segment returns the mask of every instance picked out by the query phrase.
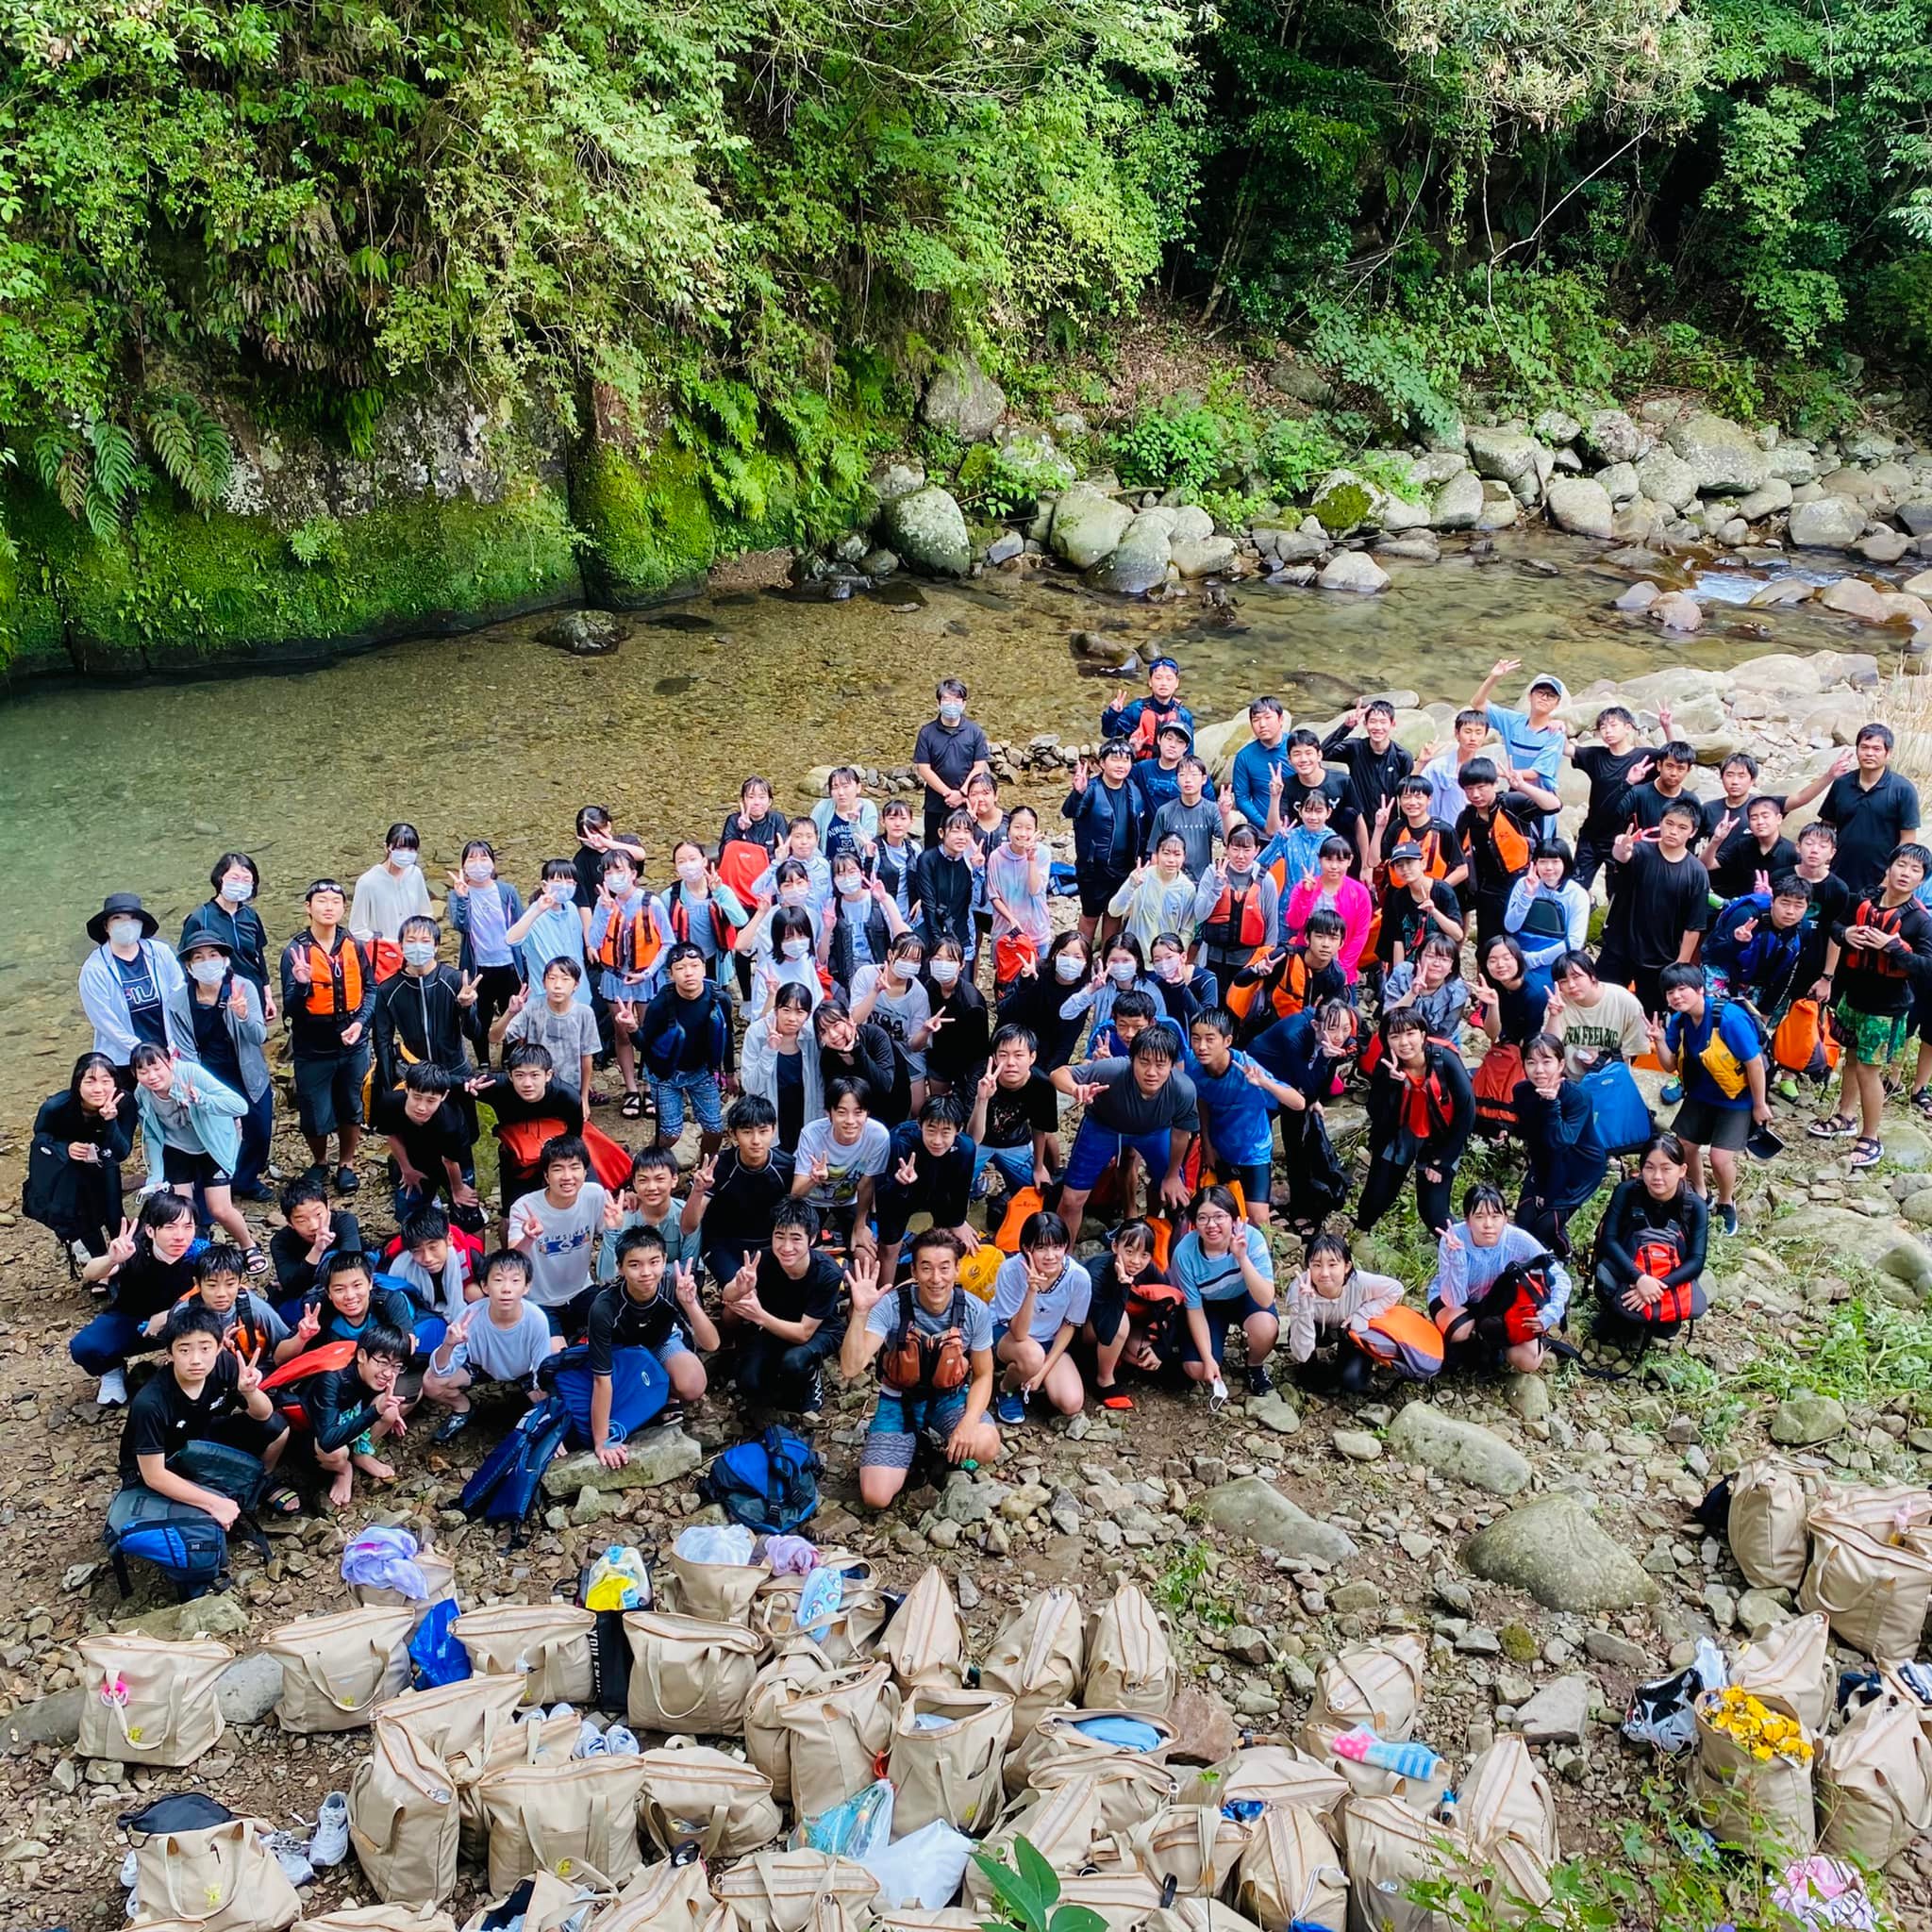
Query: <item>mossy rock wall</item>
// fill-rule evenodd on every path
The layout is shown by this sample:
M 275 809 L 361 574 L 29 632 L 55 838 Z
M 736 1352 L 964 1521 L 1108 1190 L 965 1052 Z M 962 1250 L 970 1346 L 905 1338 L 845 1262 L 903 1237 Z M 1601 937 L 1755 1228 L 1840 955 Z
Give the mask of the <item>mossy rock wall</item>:
M 149 499 L 123 530 L 103 541 L 27 486 L 16 486 L 7 500 L 7 521 L 18 549 L 15 593 L 4 615 L 14 644 L 9 675 L 19 679 L 58 671 L 106 678 L 205 667 L 223 661 L 286 662 L 424 630 L 471 626 L 577 598 L 582 587 L 567 506 L 556 488 L 531 478 L 513 483 L 494 504 L 424 495 L 341 517 L 325 556 L 307 565 L 297 558 L 287 535 L 267 518 L 195 513 Z

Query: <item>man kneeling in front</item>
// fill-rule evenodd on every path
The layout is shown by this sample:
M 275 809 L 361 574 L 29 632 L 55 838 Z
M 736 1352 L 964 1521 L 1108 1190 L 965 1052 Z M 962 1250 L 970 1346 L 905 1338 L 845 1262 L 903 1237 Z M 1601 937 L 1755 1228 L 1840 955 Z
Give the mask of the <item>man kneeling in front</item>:
M 840 1354 L 841 1374 L 855 1381 L 876 1357 L 880 1381 L 880 1395 L 860 1453 L 859 1500 L 869 1508 L 886 1508 L 903 1490 L 922 1441 L 950 1465 L 991 1463 L 1000 1454 L 1000 1435 L 987 1419 L 994 1374 L 991 1312 L 986 1305 L 958 1285 L 959 1242 L 951 1233 L 933 1227 L 913 1238 L 910 1284 L 882 1287 L 874 1256 L 868 1250 L 856 1251 L 847 1275 L 852 1315 Z

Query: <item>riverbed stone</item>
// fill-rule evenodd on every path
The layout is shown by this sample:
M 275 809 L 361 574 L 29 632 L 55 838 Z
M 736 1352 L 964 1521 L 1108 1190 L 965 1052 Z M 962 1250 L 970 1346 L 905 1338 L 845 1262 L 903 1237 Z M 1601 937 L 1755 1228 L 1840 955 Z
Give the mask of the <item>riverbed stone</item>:
M 921 417 L 930 427 L 956 435 L 968 443 L 988 439 L 1006 412 L 1008 397 L 972 355 L 958 355 L 948 359 L 932 376 L 921 404 Z
M 1670 448 L 1657 448 L 1638 463 L 1638 474 L 1643 497 L 1675 510 L 1682 510 L 1696 500 L 1700 489 L 1699 473 Z
M 1172 554 L 1167 520 L 1152 509 L 1136 516 L 1111 555 L 1097 564 L 1090 574 L 1090 580 L 1098 588 L 1127 595 L 1141 595 L 1166 582 Z
M 950 491 L 931 485 L 895 499 L 886 507 L 882 519 L 884 534 L 902 558 L 915 570 L 937 575 L 965 575 L 972 566 L 972 545 L 961 508 Z
M 1134 519 L 1134 513 L 1120 502 L 1086 482 L 1073 484 L 1057 501 L 1049 539 L 1055 554 L 1075 570 L 1088 570 L 1114 551 Z
M 278 1658 L 258 1651 L 238 1659 L 225 1669 L 216 1682 L 216 1697 L 224 1720 L 230 1724 L 250 1724 L 263 1722 L 279 1700 L 283 1686 L 284 1670 Z
M 1625 588 L 1614 601 L 1614 608 L 1624 612 L 1641 612 L 1647 610 L 1662 592 L 1659 586 L 1647 579 L 1641 579 Z
M 1546 473 L 1551 453 L 1533 436 L 1519 430 L 1481 427 L 1470 430 L 1467 441 L 1471 458 L 1477 475 L 1512 484 L 1524 479 Z
M 1237 543 L 1231 536 L 1210 534 L 1203 538 L 1186 538 L 1176 535 L 1171 541 L 1171 559 L 1184 577 L 1194 578 L 1227 571 L 1233 566 L 1237 556 Z
M 1647 1605 L 1657 1600 L 1657 1586 L 1630 1553 L 1598 1524 L 1582 1499 L 1569 1491 L 1556 1491 L 1517 1507 L 1474 1536 L 1464 1548 L 1463 1562 L 1472 1573 L 1487 1580 L 1524 1590 L 1547 1607 L 1564 1611 L 1614 1610 Z
M 1668 630 L 1681 634 L 1698 631 L 1704 625 L 1704 608 L 1692 594 L 1685 591 L 1672 591 L 1661 595 L 1649 605 L 1646 614 Z
M 1912 541 L 1902 532 L 1884 527 L 1862 538 L 1855 547 L 1867 561 L 1880 565 L 1888 565 L 1897 562 L 1907 554 Z
M 1819 464 L 1815 452 L 1800 441 L 1783 439 L 1766 455 L 1769 476 L 1788 482 L 1795 491 L 1815 484 L 1819 472 Z
M 1641 486 L 1635 463 L 1624 462 L 1607 466 L 1598 472 L 1594 480 L 1602 487 L 1613 505 L 1622 506 L 1640 496 Z
M 1386 1434 L 1390 1453 L 1494 1494 L 1511 1495 L 1523 1489 L 1530 1480 L 1531 1467 L 1522 1454 L 1487 1428 L 1448 1416 L 1428 1402 L 1417 1400 L 1402 1409 Z
M 1907 530 L 1917 539 L 1932 536 L 1932 498 L 1900 502 L 1895 514 Z
M 1646 434 L 1626 412 L 1612 408 L 1593 411 L 1583 427 L 1582 438 L 1586 447 L 1606 464 L 1635 464 L 1645 452 L 1648 441 Z
M 1308 1514 L 1257 1474 L 1232 1479 L 1208 1491 L 1200 1499 L 1205 1520 L 1224 1534 L 1244 1537 L 1260 1547 L 1274 1549 L 1282 1556 L 1311 1557 L 1332 1563 L 1342 1563 L 1357 1554 L 1356 1543 L 1344 1531 Z
M 643 1430 L 627 1441 L 628 1460 L 619 1469 L 607 1469 L 591 1450 L 556 1459 L 542 1476 L 542 1487 L 548 1494 L 562 1501 L 575 1497 L 585 1487 L 595 1487 L 601 1491 L 662 1487 L 697 1469 L 705 1457 L 698 1442 L 675 1424 Z
M 1597 1691 L 1594 1682 L 1588 1676 L 1577 1674 L 1557 1679 L 1542 1688 L 1517 1710 L 1516 1724 L 1529 1743 L 1582 1743 L 1588 1725 L 1591 1705 Z
M 1371 557 L 1361 552 L 1344 551 L 1337 554 L 1319 572 L 1316 581 L 1321 588 L 1331 591 L 1371 594 L 1387 590 L 1392 579 Z
M 246 1632 L 250 1626 L 247 1612 L 231 1594 L 212 1594 L 187 1602 L 170 1604 L 114 1621 L 111 1627 L 118 1632 L 135 1632 L 163 1640 L 183 1641 L 204 1636 L 216 1639 Z
M 1793 504 L 1787 531 L 1790 541 L 1798 547 L 1850 548 L 1863 532 L 1866 520 L 1862 506 L 1848 497 L 1827 494 L 1811 503 Z
M 1792 488 L 1789 482 L 1780 477 L 1773 476 L 1762 485 L 1740 499 L 1737 507 L 1739 515 L 1751 523 L 1760 522 L 1769 516 L 1790 508 L 1792 502 Z
M 599 656 L 612 654 L 632 634 L 631 625 L 612 612 L 584 609 L 566 612 L 536 632 L 537 641 L 581 656 Z
M 10 1753 L 37 1744 L 65 1744 L 74 1742 L 77 1737 L 85 1691 L 79 1687 L 37 1699 L 8 1713 L 0 1722 L 0 1741 Z
M 1815 600 L 1824 608 L 1868 623 L 1882 624 L 1890 621 L 1892 614 L 1885 593 L 1861 579 L 1847 576 L 1831 583 L 1819 591 Z
M 1473 471 L 1464 470 L 1447 479 L 1436 493 L 1429 514 L 1430 526 L 1438 530 L 1473 529 L 1484 507 L 1484 493 L 1480 479 Z
M 1766 453 L 1753 433 L 1732 420 L 1700 409 L 1669 427 L 1665 436 L 1670 448 L 1697 474 L 1699 491 L 1710 494 L 1752 491 L 1763 486 L 1771 476 Z
M 1843 1433 L 1849 1423 L 1844 1406 L 1837 1399 L 1807 1389 L 1800 1389 L 1779 1403 L 1771 1422 L 1769 1433 L 1773 1441 L 1781 1445 L 1797 1447 L 1816 1445 L 1833 1440 Z
M 1545 499 L 1550 519 L 1566 532 L 1607 541 L 1613 533 L 1614 510 L 1611 497 L 1598 480 L 1573 476 L 1553 476 L 1546 487 Z
M 1483 506 L 1475 520 L 1475 529 L 1491 531 L 1511 527 L 1521 521 L 1522 506 L 1511 491 L 1512 486 L 1493 486 L 1485 491 Z

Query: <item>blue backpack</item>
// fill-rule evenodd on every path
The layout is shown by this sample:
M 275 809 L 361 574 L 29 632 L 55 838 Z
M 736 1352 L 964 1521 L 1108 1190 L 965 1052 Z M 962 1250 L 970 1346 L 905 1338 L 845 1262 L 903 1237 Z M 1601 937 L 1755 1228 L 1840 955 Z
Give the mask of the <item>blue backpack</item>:
M 612 1351 L 609 1440 L 623 1442 L 658 1416 L 670 1400 L 671 1387 L 667 1372 L 651 1349 L 630 1346 Z M 579 1447 L 593 1447 L 591 1422 L 592 1376 L 590 1370 L 588 1343 L 575 1343 L 553 1356 L 542 1366 L 539 1378 L 564 1405 L 570 1421 L 570 1441 Z
M 103 1535 L 123 1597 L 133 1594 L 128 1559 L 146 1561 L 170 1577 L 185 1602 L 208 1592 L 227 1572 L 228 1537 L 211 1516 L 194 1505 L 169 1498 L 138 1484 L 119 1491 L 109 1506 Z M 262 1461 L 247 1452 L 215 1441 L 192 1441 L 168 1461 L 170 1472 L 233 1499 L 242 1508 L 236 1528 L 267 1557 L 268 1543 L 251 1518 L 268 1481 Z
M 733 1521 L 768 1534 L 790 1534 L 810 1519 L 820 1506 L 817 1477 L 824 1468 L 822 1459 L 803 1439 L 773 1425 L 760 1438 L 741 1442 L 720 1453 L 699 1481 L 699 1491 L 706 1500 L 721 1507 Z

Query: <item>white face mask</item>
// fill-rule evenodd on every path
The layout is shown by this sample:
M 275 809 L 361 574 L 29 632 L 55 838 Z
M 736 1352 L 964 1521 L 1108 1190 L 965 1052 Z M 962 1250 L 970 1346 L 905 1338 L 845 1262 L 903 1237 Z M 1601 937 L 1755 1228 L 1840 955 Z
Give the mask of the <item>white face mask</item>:
M 465 877 L 471 882 L 479 884 L 488 882 L 493 877 L 493 867 L 489 860 L 467 861 L 464 867 Z
M 1122 986 L 1131 985 L 1137 975 L 1137 970 L 1131 958 L 1111 961 L 1108 968 L 1108 976 L 1116 984 Z
M 574 879 L 553 879 L 545 880 L 544 887 L 545 893 L 555 901 L 560 903 L 575 896 L 575 883 Z
M 854 901 L 862 899 L 867 895 L 865 884 L 862 878 L 855 875 L 841 878 L 837 889 L 841 898 Z
M 941 987 L 950 987 L 958 981 L 960 972 L 960 965 L 955 961 L 941 960 L 932 962 L 930 970 L 931 976 L 936 984 Z
M 187 970 L 190 976 L 199 985 L 205 987 L 218 986 L 222 981 L 227 970 L 225 962 L 217 958 L 189 962 Z
M 237 906 L 247 903 L 252 897 L 254 889 L 252 880 L 247 875 L 225 877 L 221 889 L 221 896 L 231 904 Z
M 688 884 L 694 885 L 702 883 L 707 875 L 706 862 L 700 859 L 679 861 L 677 868 L 678 874 L 681 880 Z
M 1180 979 L 1184 964 L 1183 958 L 1177 956 L 1161 958 L 1157 964 L 1157 971 L 1163 981 L 1174 982 Z
M 416 968 L 432 964 L 436 957 L 436 947 L 433 943 L 418 941 L 404 944 L 401 949 L 406 963 Z
M 793 885 L 782 888 L 778 894 L 778 901 L 781 906 L 789 908 L 796 908 L 804 905 L 808 897 L 808 888 Z
M 1056 977 L 1062 983 L 1073 983 L 1081 977 L 1085 970 L 1085 962 L 1076 956 L 1067 953 L 1059 956 L 1055 963 Z
M 787 938 L 782 943 L 782 952 L 785 958 L 795 961 L 804 958 L 809 949 L 809 942 L 806 938 Z
M 128 946 L 136 944 L 142 937 L 142 925 L 140 921 L 132 918 L 117 918 L 109 922 L 107 928 L 109 943 L 120 946 Z
M 390 852 L 389 856 L 391 865 L 400 869 L 406 869 L 415 866 L 418 862 L 419 855 L 414 849 L 396 849 Z

